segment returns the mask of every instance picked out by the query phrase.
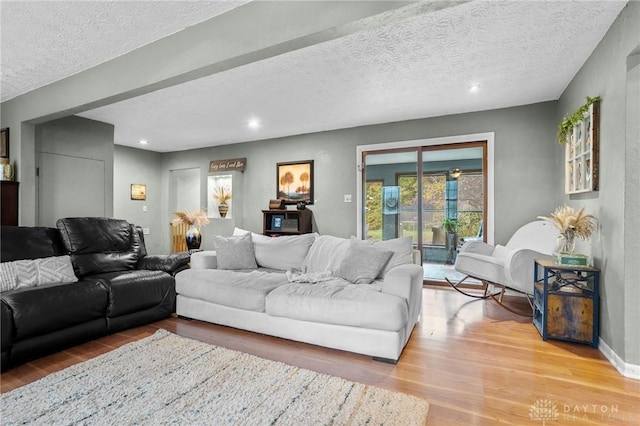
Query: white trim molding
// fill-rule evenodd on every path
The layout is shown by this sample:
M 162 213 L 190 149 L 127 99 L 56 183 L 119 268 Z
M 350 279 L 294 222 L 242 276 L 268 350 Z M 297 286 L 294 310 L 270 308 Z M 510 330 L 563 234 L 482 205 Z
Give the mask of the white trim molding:
M 357 146 L 356 165 L 357 189 L 356 188 L 357 206 L 357 234 L 358 238 L 362 238 L 362 229 L 363 225 L 362 220 L 362 195 L 363 191 L 362 184 L 362 173 L 365 171 L 362 163 L 362 152 L 377 151 L 392 149 L 410 148 L 426 146 L 454 144 L 479 141 L 487 141 L 487 207 L 487 225 L 484 229 L 488 229 L 487 236 L 487 243 L 494 244 L 494 158 L 494 146 L 495 132 L 488 132 L 486 133 L 481 133 L 405 141 L 391 142 Z
M 633 379 L 640 380 L 640 365 L 636 365 L 627 363 L 615 353 L 611 347 L 609 347 L 600 337 L 598 345 L 600 351 L 618 371 L 622 376 Z

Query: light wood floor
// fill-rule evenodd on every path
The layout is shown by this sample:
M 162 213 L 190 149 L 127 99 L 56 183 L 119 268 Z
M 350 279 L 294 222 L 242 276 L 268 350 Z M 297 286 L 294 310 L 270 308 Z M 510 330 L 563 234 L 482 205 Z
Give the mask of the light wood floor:
M 640 425 L 640 382 L 622 377 L 599 351 L 588 346 L 554 341 L 543 342 L 530 320 L 511 314 L 491 301 L 473 300 L 448 290 L 424 288 L 424 319 L 415 329 L 399 363 L 395 366 L 373 361 L 368 357 L 270 337 L 201 322 L 172 318 L 96 340 L 18 367 L 1 375 L 1 391 L 5 392 L 36 380 L 48 374 L 152 334 L 160 327 L 181 335 L 305 368 L 388 389 L 415 395 L 431 402 L 427 425 L 490 425 L 499 423 L 517 425 L 543 425 L 542 417 L 530 417 L 532 407 L 547 403 L 558 410 L 554 420 L 545 416 L 548 425 Z

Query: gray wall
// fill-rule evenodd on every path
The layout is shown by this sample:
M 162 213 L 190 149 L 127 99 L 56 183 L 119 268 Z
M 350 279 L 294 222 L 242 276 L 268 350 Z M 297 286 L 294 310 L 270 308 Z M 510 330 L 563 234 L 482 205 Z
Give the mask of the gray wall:
M 638 114 L 637 103 L 640 97 L 637 87 L 638 69 L 638 50 L 640 43 L 640 2 L 629 2 L 603 39 L 560 98 L 558 108 L 557 123 L 565 114 L 569 114 L 586 101 L 585 97 L 601 96 L 600 143 L 600 191 L 585 194 L 566 196 L 563 190 L 563 148 L 556 145 L 556 183 L 554 189 L 558 206 L 565 203 L 577 208 L 583 207 L 598 218 L 598 232 L 587 242 L 578 247 L 579 251 L 591 252 L 602 271 L 600 330 L 602 339 L 628 363 L 640 365 L 640 319 L 638 306 L 640 299 L 638 280 L 640 273 L 638 265 L 640 231 L 640 217 L 638 208 L 640 159 L 638 155 Z M 628 90 L 628 83 L 635 78 L 636 83 L 630 85 Z
M 556 184 L 555 167 L 555 144 L 556 102 L 547 102 L 528 106 L 392 123 L 232 145 L 215 147 L 164 154 L 163 165 L 163 189 L 168 192 L 169 170 L 194 167 L 201 167 L 205 179 L 209 160 L 247 157 L 247 168 L 244 174 L 244 228 L 257 232 L 262 230 L 261 210 L 267 208 L 269 199 L 276 197 L 276 163 L 286 161 L 314 160 L 315 204 L 309 207 L 313 210 L 317 232 L 346 237 L 356 234 L 356 147 L 360 145 L 488 132 L 495 132 L 495 238 L 497 243 L 505 243 L 518 227 L 555 208 L 554 188 Z M 204 227 L 204 248 L 211 248 L 210 230 Z M 343 194 L 352 194 L 355 202 L 343 203 Z M 169 209 L 164 206 L 166 221 L 170 220 Z M 168 237 L 164 244 L 168 247 Z
M 114 192 L 113 185 L 114 147 L 113 143 L 114 125 L 74 116 L 70 116 L 35 126 L 36 153 L 35 157 L 42 152 L 103 161 L 105 169 L 104 182 L 104 211 L 107 216 L 113 215 L 113 196 Z M 68 203 L 82 203 L 83 198 L 81 193 L 75 193 L 73 199 L 64 201 Z M 53 226 L 53 223 L 44 223 L 43 226 Z M 73 186 L 73 181 L 68 183 Z M 77 177 L 81 179 L 82 175 Z
M 149 234 L 145 236 L 145 243 L 147 250 L 151 255 L 169 252 L 163 247 L 162 234 L 168 232 L 168 222 L 161 222 L 162 192 L 160 185 L 161 171 L 161 154 L 153 152 L 125 147 L 116 145 L 114 154 L 113 183 L 113 217 L 126 220 L 144 228 L 149 228 Z M 130 186 L 135 183 L 146 185 L 147 192 L 145 201 L 137 200 L 131 200 L 130 193 Z
M 301 2 L 249 2 L 234 9 L 91 68 L 31 91 L 1 104 L 0 127 L 11 128 L 11 152 L 17 173 L 16 179 L 20 181 L 20 225 L 34 225 L 36 221 L 35 164 L 35 125 L 130 98 L 310 46 L 387 23 L 385 19 L 369 19 L 386 11 L 406 6 L 407 2 L 392 1 L 346 2 L 305 1 Z M 426 8 L 418 4 L 402 10 L 405 15 L 424 13 Z M 436 10 L 447 4 L 432 6 Z

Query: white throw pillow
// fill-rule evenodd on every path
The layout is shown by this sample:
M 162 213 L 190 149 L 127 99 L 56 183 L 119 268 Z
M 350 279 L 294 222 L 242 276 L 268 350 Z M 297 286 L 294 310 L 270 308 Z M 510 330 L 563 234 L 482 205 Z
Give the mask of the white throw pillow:
M 392 251 L 393 255 L 379 275 L 378 278 L 383 278 L 390 269 L 399 265 L 412 263 L 413 240 L 412 237 L 403 237 L 381 241 L 375 240 L 360 240 L 352 236 L 352 239 L 364 244 L 370 244 L 377 247 Z
M 32 287 L 49 284 L 68 283 L 79 281 L 75 275 L 70 259 L 69 255 L 43 258 L 20 260 L 9 262 L 2 262 L 1 269 L 2 283 L 0 287 L 2 291 L 13 290 L 11 289 Z
M 255 234 L 252 235 L 255 258 L 258 266 L 271 269 L 287 271 L 290 270 L 301 270 L 303 262 L 310 248 L 316 239 L 317 233 L 308 234 L 273 237 Z
M 217 260 L 217 268 L 230 270 L 247 269 L 256 269 L 257 265 L 255 259 L 252 241 L 250 233 L 243 236 L 235 236 L 229 237 L 215 236 L 213 237 Z
M 392 251 L 369 244 L 362 244 L 356 239 L 352 239 L 344 257 L 340 265 L 334 273 L 334 275 L 356 284 L 369 284 L 375 280 L 393 255 Z
M 235 227 L 233 232 L 233 236 L 242 236 L 247 234 L 251 234 L 254 247 L 254 254 L 258 266 L 278 270 L 301 270 L 303 262 L 310 248 L 318 237 L 318 233 L 273 237 L 257 234 L 247 230 Z
M 250 231 L 235 227 L 233 232 L 232 236 L 243 236 L 252 232 Z
M 340 265 L 348 248 L 350 243 L 348 239 L 327 235 L 321 235 L 315 240 L 305 258 L 302 265 L 302 272 L 307 273 L 331 271 L 335 271 Z

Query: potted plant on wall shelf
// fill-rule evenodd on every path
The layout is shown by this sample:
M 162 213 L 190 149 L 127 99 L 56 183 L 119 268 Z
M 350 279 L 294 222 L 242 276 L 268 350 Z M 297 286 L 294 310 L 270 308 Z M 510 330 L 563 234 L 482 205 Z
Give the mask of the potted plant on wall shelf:
M 218 204 L 218 211 L 221 218 L 225 218 L 227 214 L 229 209 L 228 202 L 232 198 L 232 194 L 231 190 L 220 186 L 214 189 L 213 198 Z
M 592 98 L 586 96 L 586 103 L 582 105 L 571 114 L 564 117 L 562 121 L 558 126 L 557 136 L 559 144 L 563 145 L 567 142 L 575 126 L 576 126 L 582 121 L 588 113 L 590 105 L 601 100 L 600 95 Z
M 186 210 L 174 212 L 174 218 L 171 222 L 172 225 L 185 225 L 189 226 L 185 234 L 186 243 L 189 251 L 199 249 L 201 242 L 201 237 L 200 226 L 211 223 L 204 209 L 200 209 L 195 211 L 190 211 Z

